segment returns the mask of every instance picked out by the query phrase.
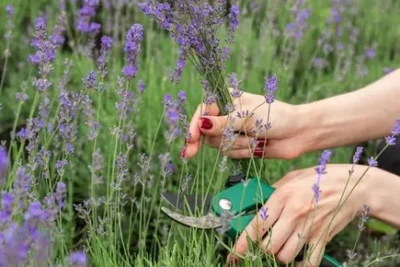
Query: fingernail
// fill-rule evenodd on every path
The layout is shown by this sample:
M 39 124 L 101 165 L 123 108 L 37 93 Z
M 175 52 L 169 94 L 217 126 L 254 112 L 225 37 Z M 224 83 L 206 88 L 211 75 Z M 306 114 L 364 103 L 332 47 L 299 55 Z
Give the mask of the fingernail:
M 213 123 L 212 123 L 211 119 L 207 118 L 201 118 L 200 121 L 201 119 L 201 123 L 200 127 L 203 129 L 209 130 L 210 129 L 213 127 Z
M 180 158 L 185 158 L 186 146 L 182 147 L 182 148 L 180 152 Z
M 256 147 L 261 149 L 265 149 L 264 148 L 268 143 L 268 141 L 262 140 L 261 140 L 257 142 L 257 146 Z
M 264 151 L 263 149 L 257 148 L 256 148 L 253 153 L 254 156 L 259 157 L 263 157 Z

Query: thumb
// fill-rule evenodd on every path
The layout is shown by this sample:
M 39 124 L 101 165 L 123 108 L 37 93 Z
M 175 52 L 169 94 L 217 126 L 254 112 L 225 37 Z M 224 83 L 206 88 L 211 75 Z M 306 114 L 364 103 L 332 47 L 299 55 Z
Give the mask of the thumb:
M 200 117 L 198 126 L 199 126 L 200 131 L 205 135 L 210 136 L 219 136 L 223 135 L 225 129 L 228 127 L 234 131 L 239 132 L 243 131 L 244 127 L 245 119 L 243 118 L 232 117 L 232 115 L 228 116 L 206 116 Z

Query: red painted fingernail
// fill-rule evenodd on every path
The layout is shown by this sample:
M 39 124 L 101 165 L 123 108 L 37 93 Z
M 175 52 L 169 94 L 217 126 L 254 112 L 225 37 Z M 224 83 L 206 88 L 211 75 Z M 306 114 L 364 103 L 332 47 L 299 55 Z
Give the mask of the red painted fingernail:
M 180 158 L 185 158 L 186 146 L 185 146 L 181 149 L 180 154 Z
M 201 126 L 199 126 L 203 129 L 209 130 L 210 129 L 213 127 L 213 123 L 212 123 L 211 119 L 207 118 L 203 118 L 199 119 L 201 120 Z
M 261 140 L 257 142 L 257 146 L 256 147 L 261 149 L 265 149 L 264 148 L 268 143 L 268 141 L 262 140 Z
M 264 151 L 263 149 L 257 148 L 256 148 L 253 153 L 254 156 L 259 157 L 263 157 Z

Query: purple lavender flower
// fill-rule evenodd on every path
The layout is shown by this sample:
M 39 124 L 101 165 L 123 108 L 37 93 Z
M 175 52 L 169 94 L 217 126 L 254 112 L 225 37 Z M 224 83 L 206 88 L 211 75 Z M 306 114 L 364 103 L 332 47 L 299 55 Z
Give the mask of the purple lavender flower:
M 232 88 L 231 95 L 234 98 L 239 98 L 242 94 L 243 93 L 239 86 L 239 82 L 237 78 L 235 73 L 233 73 L 228 76 L 229 82 L 230 87 Z
M 353 157 L 353 164 L 357 164 L 359 162 L 361 155 L 363 151 L 363 147 L 357 147 L 356 151 Z
M 386 75 L 392 72 L 393 71 L 392 68 L 386 67 L 383 69 L 384 74 Z
M 113 41 L 111 37 L 107 36 L 102 36 L 101 41 L 101 47 L 106 51 L 107 51 L 111 50 L 113 43 Z
M 314 193 L 314 197 L 316 201 L 316 203 L 318 203 L 320 199 L 320 196 L 321 192 L 319 184 L 323 174 L 325 174 L 326 166 L 326 165 L 330 160 L 332 153 L 330 150 L 325 150 L 321 155 L 319 165 L 316 167 L 317 177 L 315 184 L 312 187 L 312 189 Z
M 11 221 L 11 216 L 13 208 L 14 202 L 14 197 L 12 194 L 5 192 L 3 192 L 2 195 L 1 207 L 0 214 L 0 222 L 4 225 L 9 222 Z
M 100 1 L 96 0 L 84 0 L 83 5 L 79 11 L 77 30 L 84 33 L 96 33 L 99 31 L 100 25 L 91 21 L 93 17 L 95 17 L 96 13 L 96 9 Z
M 378 163 L 374 157 L 370 157 L 368 160 L 368 165 L 371 167 L 377 167 L 378 165 Z
M 274 96 L 277 89 L 277 84 L 278 80 L 276 76 L 273 73 L 269 78 L 265 80 L 265 86 L 264 86 L 266 102 L 271 105 L 274 101 Z
M 38 79 L 36 86 L 44 88 L 49 86 L 44 85 L 45 82 L 50 83 L 44 78 L 51 70 L 51 62 L 54 62 L 55 54 L 54 47 L 48 43 L 50 42 L 45 38 L 47 37 L 46 28 L 46 21 L 40 17 L 35 20 L 35 28 L 36 30 L 35 35 L 30 44 L 37 49 L 36 53 L 34 55 L 30 55 L 29 58 L 32 64 L 39 65 L 41 75 L 44 76 L 42 79 Z
M 12 17 L 14 14 L 14 9 L 12 5 L 10 4 L 9 3 L 6 7 L 6 12 L 8 16 Z
M 266 219 L 267 221 L 268 215 L 268 209 L 263 206 L 262 208 L 261 206 L 260 213 L 261 219 L 265 221 Z
M 165 112 L 165 120 L 168 130 L 164 133 L 168 144 L 170 144 L 179 137 L 182 133 L 181 124 L 185 127 L 185 111 L 184 107 L 186 100 L 186 95 L 184 91 L 180 91 L 178 95 L 178 100 L 174 100 L 170 94 L 165 94 L 163 101 Z
M 386 144 L 391 146 L 396 144 L 396 140 L 398 135 L 400 135 L 400 119 L 398 119 L 395 124 L 391 132 L 391 135 L 385 137 Z
M 139 80 L 138 83 L 138 90 L 139 94 L 141 94 L 145 91 L 146 87 L 143 81 L 141 80 Z
M 0 146 L 0 186 L 3 185 L 4 185 L 6 179 L 8 164 L 8 154 L 6 150 L 3 146 Z
M 172 159 L 170 153 L 167 152 L 167 153 L 159 155 L 160 165 L 160 172 L 163 178 L 170 176 L 173 172 L 174 168 L 173 167 Z
M 32 184 L 32 176 L 28 173 L 26 172 L 26 168 L 24 167 L 19 167 L 17 170 L 16 175 L 16 179 L 13 186 L 13 193 L 20 201 L 25 197 L 27 196 L 31 188 Z M 20 204 L 22 204 L 21 201 Z
M 126 41 L 124 51 L 126 55 L 126 59 L 127 63 L 123 69 L 123 73 L 128 80 L 132 79 L 136 76 L 138 68 L 138 61 L 137 57 L 140 52 L 140 43 L 143 39 L 143 26 L 140 24 L 134 24 L 129 30 L 126 35 Z
M 101 41 L 100 55 L 99 56 L 97 60 L 98 65 L 100 72 L 101 78 L 102 76 L 103 80 L 107 73 L 106 65 L 107 63 L 107 56 L 111 49 L 112 49 L 113 41 L 111 37 L 107 36 L 102 36 Z
M 90 71 L 89 75 L 85 78 L 84 78 L 83 82 L 84 80 L 85 88 L 87 89 L 91 89 L 95 87 L 96 80 L 96 76 L 94 71 Z
M 85 252 L 81 251 L 76 251 L 72 253 L 71 254 L 67 259 L 69 266 L 74 267 L 86 267 L 88 263 L 87 262 L 87 257 Z
M 364 205 L 360 215 L 359 216 L 360 220 L 358 224 L 358 228 L 361 233 L 364 229 L 365 231 L 365 226 L 369 218 L 370 211 L 370 207 L 368 205 Z
M 227 57 L 226 49 L 219 48 L 219 40 L 217 37 L 217 27 L 223 24 L 224 19 L 228 19 L 230 23 L 230 29 L 229 34 L 232 35 L 239 22 L 239 6 L 233 4 L 227 17 L 225 13 L 227 4 L 226 1 L 219 1 L 215 8 L 207 3 L 196 1 L 179 0 L 175 6 L 168 3 L 155 3 L 149 0 L 139 4 L 139 8 L 145 15 L 153 17 L 161 27 L 170 32 L 172 37 L 179 46 L 178 59 L 174 72 L 170 77 L 172 82 L 177 83 L 180 81 L 182 72 L 188 58 L 193 58 L 192 62 L 196 62 L 196 66 L 202 74 L 209 73 L 210 69 L 217 68 L 222 69 L 221 65 Z M 233 39 L 230 35 L 227 40 L 232 43 Z
M 186 92 L 184 91 L 180 91 L 178 94 L 178 98 L 181 103 L 185 103 L 186 99 Z
M 228 17 L 230 21 L 230 26 L 231 30 L 236 31 L 237 28 L 239 24 L 239 18 L 240 14 L 239 7 L 237 4 L 233 4 L 231 7 L 230 12 L 228 15 Z
M 118 91 L 118 95 L 120 96 L 121 100 L 120 102 L 116 103 L 116 108 L 118 112 L 121 119 L 126 119 L 128 116 L 132 111 L 133 110 L 134 96 L 132 92 L 125 89 L 122 83 L 122 81 L 120 81 L 120 86 L 119 84 L 120 89 Z
M 376 55 L 375 50 L 373 47 L 368 47 L 367 49 L 366 47 L 365 54 L 365 55 L 367 59 L 371 59 L 375 58 Z
M 298 40 L 302 38 L 307 27 L 307 22 L 309 18 L 311 15 L 311 9 L 306 8 L 302 9 L 299 8 L 302 4 L 301 2 L 293 11 L 292 13 L 295 18 L 295 22 L 291 22 L 286 26 L 285 33 L 286 37 L 290 38 L 294 38 Z

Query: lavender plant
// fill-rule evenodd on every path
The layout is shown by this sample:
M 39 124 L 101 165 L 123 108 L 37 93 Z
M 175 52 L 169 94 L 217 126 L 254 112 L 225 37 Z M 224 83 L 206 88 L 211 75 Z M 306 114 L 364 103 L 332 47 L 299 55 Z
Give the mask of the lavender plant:
M 192 62 L 203 79 L 202 84 L 205 94 L 204 103 L 208 105 L 216 103 L 221 114 L 227 114 L 232 111 L 232 99 L 240 95 L 237 79 L 230 75 L 230 86 L 233 86 L 233 92 L 231 97 L 226 80 L 225 67 L 226 62 L 229 58 L 230 52 L 229 46 L 234 43 L 236 31 L 239 25 L 239 15 L 240 17 L 239 5 L 233 4 L 229 7 L 227 1 L 218 1 L 214 6 L 206 1 L 179 0 L 172 4 L 147 1 L 140 3 L 139 7 L 144 14 L 155 19 L 161 28 L 169 32 L 171 36 L 179 46 L 178 59 L 175 70 L 170 77 L 172 82 L 177 83 L 180 81 L 184 67 L 188 61 Z M 225 47 L 218 35 L 219 30 L 224 24 L 228 19 L 228 34 L 225 40 Z M 251 171 L 250 166 L 250 160 L 239 160 L 238 162 L 241 166 L 241 171 L 247 173 Z M 235 134 L 231 132 L 227 137 L 234 140 L 235 138 L 230 135 Z M 190 135 L 185 137 L 190 139 Z

